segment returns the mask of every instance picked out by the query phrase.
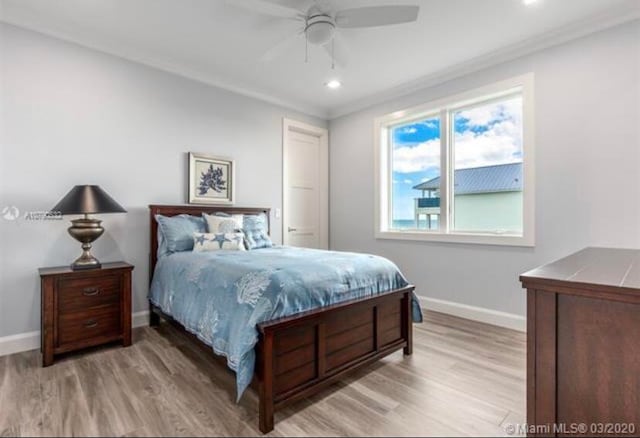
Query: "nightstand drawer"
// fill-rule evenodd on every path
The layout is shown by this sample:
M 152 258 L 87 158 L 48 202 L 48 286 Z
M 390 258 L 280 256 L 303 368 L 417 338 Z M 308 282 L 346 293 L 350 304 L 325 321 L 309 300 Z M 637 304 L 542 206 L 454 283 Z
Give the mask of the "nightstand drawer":
M 111 336 L 116 337 L 122 334 L 121 317 L 120 307 L 117 305 L 109 307 L 60 315 L 58 322 L 58 347 L 66 344 L 79 342 L 94 338 Z
M 112 275 L 108 276 L 74 279 L 64 279 L 60 281 L 58 292 L 58 307 L 60 315 L 80 310 L 84 310 L 99 307 L 119 301 L 120 297 L 120 288 L 121 276 Z

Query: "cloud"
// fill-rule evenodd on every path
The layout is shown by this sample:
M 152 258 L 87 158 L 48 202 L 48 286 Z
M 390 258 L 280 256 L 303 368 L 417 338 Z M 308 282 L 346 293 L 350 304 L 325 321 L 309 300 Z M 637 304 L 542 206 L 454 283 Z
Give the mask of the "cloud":
M 488 125 L 506 120 L 512 120 L 517 123 L 521 123 L 522 109 L 522 98 L 518 97 L 495 104 L 484 105 L 461 111 L 455 113 L 456 120 L 460 118 L 467 120 L 467 125 L 472 128 L 479 127 L 485 127 Z
M 421 124 L 430 129 L 437 129 L 439 126 L 439 119 L 432 119 L 421 122 Z
M 509 120 L 494 124 L 486 131 L 479 133 L 475 133 L 472 131 L 465 131 L 462 133 L 456 133 L 454 143 L 455 165 L 456 169 L 468 168 L 510 163 L 520 161 L 522 157 L 522 134 L 521 125 L 517 125 L 514 121 Z
M 413 184 L 413 181 L 410 179 L 405 179 L 403 182 L 406 184 Z
M 406 127 L 408 128 L 403 128 L 402 131 L 403 134 L 414 134 L 417 132 L 417 128 L 413 127 Z
M 440 164 L 440 139 L 434 139 L 415 145 L 410 145 L 404 146 L 394 149 L 393 154 L 393 171 L 403 173 L 410 173 L 429 170 L 438 168 Z
M 523 143 L 522 126 L 522 98 L 518 98 L 496 104 L 486 105 L 457 113 L 456 116 L 466 119 L 466 125 L 464 130 L 455 133 L 454 142 L 455 168 L 460 169 L 518 162 L 522 161 L 522 147 Z M 396 148 L 393 152 L 393 171 L 401 173 L 425 172 L 440 168 L 440 139 L 435 139 L 415 145 L 408 145 Z

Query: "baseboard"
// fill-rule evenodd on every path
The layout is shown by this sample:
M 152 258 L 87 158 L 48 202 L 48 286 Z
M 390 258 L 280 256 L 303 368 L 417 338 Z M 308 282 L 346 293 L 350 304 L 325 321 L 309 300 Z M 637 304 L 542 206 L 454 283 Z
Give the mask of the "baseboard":
M 10 336 L 0 337 L 0 356 L 9 355 L 15 353 L 32 350 L 40 348 L 40 331 L 34 331 Z
M 526 320 L 523 316 L 448 301 L 424 297 L 419 297 L 424 308 L 430 310 L 476 321 L 524 332 L 526 331 Z M 40 348 L 40 331 L 35 331 L 10 336 L 0 337 L 0 356 L 26 351 L 32 350 Z M 132 325 L 134 328 L 148 325 L 149 321 L 149 311 L 133 312 L 132 319 Z
M 34 331 L 10 336 L 0 337 L 0 356 L 9 355 L 15 353 L 32 350 L 40 348 L 40 331 Z M 140 311 L 132 314 L 132 325 L 134 328 L 148 325 L 149 321 L 149 311 Z
M 430 310 L 493 325 L 523 332 L 526 332 L 526 318 L 519 315 L 478 307 L 448 301 L 425 297 L 419 297 L 424 308 Z
M 133 328 L 145 326 L 149 325 L 149 311 L 140 311 L 142 312 L 137 312 L 132 314 L 132 326 Z

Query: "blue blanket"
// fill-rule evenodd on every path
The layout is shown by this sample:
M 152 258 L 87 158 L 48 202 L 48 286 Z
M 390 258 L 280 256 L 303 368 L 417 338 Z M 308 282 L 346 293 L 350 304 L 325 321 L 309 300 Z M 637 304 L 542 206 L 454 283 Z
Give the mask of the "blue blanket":
M 215 353 L 226 357 L 228 366 L 236 372 L 237 392 L 238 400 L 250 382 L 254 373 L 255 358 L 254 347 L 259 339 L 256 324 L 274 319 L 352 299 L 361 298 L 404 287 L 408 283 L 395 265 L 387 259 L 374 255 L 284 247 L 274 247 L 250 251 L 182 252 L 163 257 L 157 262 L 150 292 L 150 300 L 204 342 L 212 347 Z M 421 310 L 414 295 L 413 316 L 415 322 L 422 322 Z

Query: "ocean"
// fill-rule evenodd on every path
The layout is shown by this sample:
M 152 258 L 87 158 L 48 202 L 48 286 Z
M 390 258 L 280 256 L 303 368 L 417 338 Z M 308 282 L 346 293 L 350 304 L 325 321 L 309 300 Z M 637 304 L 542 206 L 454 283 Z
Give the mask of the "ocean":
M 427 230 L 427 223 L 424 219 L 420 221 L 419 227 L 416 227 L 416 223 L 415 220 L 409 219 L 393 219 L 393 229 L 400 230 L 422 229 Z M 438 222 L 435 216 L 432 220 L 431 229 L 438 229 Z

